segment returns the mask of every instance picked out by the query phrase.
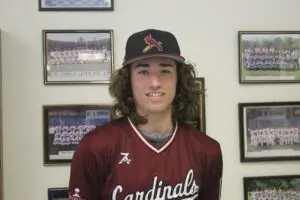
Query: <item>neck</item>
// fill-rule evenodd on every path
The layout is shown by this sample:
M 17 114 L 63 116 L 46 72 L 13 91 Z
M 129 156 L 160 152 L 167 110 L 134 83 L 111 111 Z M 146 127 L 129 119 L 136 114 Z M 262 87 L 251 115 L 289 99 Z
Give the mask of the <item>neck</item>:
M 147 115 L 146 117 L 148 122 L 145 124 L 141 124 L 136 128 L 143 130 L 149 131 L 153 133 L 160 133 L 162 134 L 168 132 L 173 126 L 171 113 L 166 113 L 168 114 L 160 114 L 154 115 L 156 114 Z

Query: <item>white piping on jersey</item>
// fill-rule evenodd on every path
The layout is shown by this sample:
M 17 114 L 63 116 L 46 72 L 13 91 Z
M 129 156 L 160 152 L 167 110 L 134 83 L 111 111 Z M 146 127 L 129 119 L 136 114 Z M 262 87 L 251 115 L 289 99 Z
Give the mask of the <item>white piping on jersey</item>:
M 139 137 L 149 148 L 157 153 L 161 153 L 164 149 L 166 149 L 173 140 L 177 132 L 177 126 L 178 128 L 177 122 L 176 122 L 174 130 L 172 134 L 172 136 L 167 143 L 160 148 L 161 149 L 156 149 L 152 144 L 147 141 L 137 129 L 133 123 L 131 121 L 129 117 L 128 120 L 130 124 L 134 130 L 135 132 Z

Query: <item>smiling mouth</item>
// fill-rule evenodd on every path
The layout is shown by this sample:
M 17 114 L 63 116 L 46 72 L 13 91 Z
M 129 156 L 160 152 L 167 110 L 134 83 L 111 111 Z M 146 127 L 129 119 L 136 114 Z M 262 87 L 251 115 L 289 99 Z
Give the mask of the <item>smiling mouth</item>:
M 151 93 L 147 93 L 146 96 L 151 97 L 160 97 L 166 94 L 164 93 L 157 92 L 153 92 Z

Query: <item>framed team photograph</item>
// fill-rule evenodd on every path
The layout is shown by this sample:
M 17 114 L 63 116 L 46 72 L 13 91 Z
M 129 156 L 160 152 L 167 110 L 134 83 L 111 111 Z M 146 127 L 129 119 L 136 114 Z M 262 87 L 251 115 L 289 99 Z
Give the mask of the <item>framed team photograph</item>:
M 43 59 L 44 83 L 45 85 L 56 84 L 108 84 L 112 73 L 114 69 L 113 42 L 113 30 L 43 30 Z
M 185 123 L 191 124 L 204 133 L 205 133 L 206 129 L 206 125 L 205 106 L 205 78 L 203 77 L 198 77 L 195 79 L 196 87 L 194 89 L 196 92 L 198 96 L 198 105 L 196 110 L 195 111 L 191 111 L 191 118 Z
M 67 164 L 71 162 L 76 146 L 78 145 L 84 135 L 90 132 L 99 126 L 111 121 L 114 117 L 113 110 L 112 106 L 108 105 L 44 105 L 43 108 L 43 116 L 44 126 L 43 130 L 44 138 L 44 165 Z
M 39 0 L 39 11 L 110 11 L 114 10 L 114 0 Z
M 244 200 L 257 200 L 255 199 L 264 200 L 300 200 L 300 175 L 281 175 L 279 176 L 267 176 L 245 177 L 243 178 L 244 190 Z
M 66 187 L 64 188 L 48 188 L 48 200 L 68 200 L 68 188 Z
M 300 61 L 299 57 L 300 51 L 300 31 L 238 31 L 239 57 L 239 81 L 241 84 L 254 83 L 300 83 Z
M 241 162 L 270 161 L 296 160 L 300 160 L 300 102 L 257 102 L 253 103 L 238 103 L 240 138 L 240 156 Z

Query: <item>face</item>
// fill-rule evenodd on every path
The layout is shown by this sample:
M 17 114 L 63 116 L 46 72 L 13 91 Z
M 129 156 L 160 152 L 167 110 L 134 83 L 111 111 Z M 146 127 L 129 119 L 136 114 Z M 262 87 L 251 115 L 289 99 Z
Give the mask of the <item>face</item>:
M 177 73 L 176 66 L 176 62 L 173 60 L 165 58 L 148 58 L 132 63 L 131 68 L 131 80 L 133 95 L 136 105 L 137 112 L 143 116 L 151 114 L 164 114 L 172 112 L 172 103 L 176 93 Z

